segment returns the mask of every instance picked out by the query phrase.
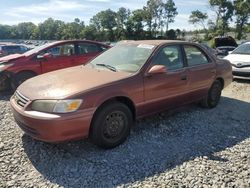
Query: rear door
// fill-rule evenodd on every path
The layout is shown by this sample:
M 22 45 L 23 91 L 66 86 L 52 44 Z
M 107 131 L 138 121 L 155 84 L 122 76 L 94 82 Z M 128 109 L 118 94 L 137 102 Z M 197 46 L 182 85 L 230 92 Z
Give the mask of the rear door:
M 206 95 L 214 80 L 216 75 L 216 68 L 215 64 L 202 49 L 197 46 L 191 45 L 184 45 L 184 49 L 186 58 L 186 61 L 188 66 L 187 71 L 188 69 L 189 81 L 188 86 L 190 100 L 196 100 L 205 96 Z
M 80 65 L 81 64 L 85 64 L 98 55 L 103 51 L 107 49 L 103 46 L 98 44 L 86 42 L 79 42 L 81 43 L 77 43 L 76 49 L 77 53 L 77 56 L 75 60 L 76 64 Z
M 45 58 L 43 58 L 40 60 L 42 68 L 42 72 L 44 73 L 56 70 L 73 66 L 78 65 L 75 63 L 76 55 L 75 44 L 73 43 L 67 43 L 65 44 L 57 45 L 45 50 L 38 54 L 41 56 L 45 54 L 49 54 L 50 55 Z
M 167 73 L 151 75 L 152 76 L 145 76 L 144 81 L 144 89 L 145 101 L 146 105 L 144 105 L 143 113 L 147 114 L 176 106 L 184 104 L 187 100 L 186 96 L 187 92 L 188 77 L 186 68 L 184 62 L 182 53 L 182 49 L 180 45 L 173 45 L 162 48 L 152 61 L 151 67 L 154 65 L 165 65 L 167 69 Z

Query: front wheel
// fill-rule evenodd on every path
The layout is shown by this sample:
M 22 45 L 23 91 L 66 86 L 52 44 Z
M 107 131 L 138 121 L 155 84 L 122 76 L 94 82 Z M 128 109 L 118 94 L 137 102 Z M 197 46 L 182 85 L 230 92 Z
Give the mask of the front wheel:
M 114 102 L 116 103 L 109 103 L 99 109 L 94 117 L 92 124 L 90 136 L 93 143 L 100 147 L 105 148 L 112 148 L 117 146 L 124 142 L 128 136 L 130 132 L 130 128 L 133 123 L 133 119 L 131 111 L 126 105 L 118 102 Z
M 212 85 L 207 95 L 203 100 L 202 98 L 201 105 L 202 106 L 208 108 L 212 108 L 216 107 L 219 102 L 221 95 L 222 89 L 222 85 L 220 81 L 216 80 Z

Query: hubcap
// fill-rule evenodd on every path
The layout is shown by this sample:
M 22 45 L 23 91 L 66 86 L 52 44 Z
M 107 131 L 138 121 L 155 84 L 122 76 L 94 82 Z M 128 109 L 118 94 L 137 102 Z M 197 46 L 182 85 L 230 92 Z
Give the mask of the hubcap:
M 107 138 L 114 138 L 120 135 L 122 132 L 125 126 L 125 116 L 123 112 L 117 111 L 115 112 L 113 112 L 106 116 L 105 123 L 104 132 L 104 136 Z

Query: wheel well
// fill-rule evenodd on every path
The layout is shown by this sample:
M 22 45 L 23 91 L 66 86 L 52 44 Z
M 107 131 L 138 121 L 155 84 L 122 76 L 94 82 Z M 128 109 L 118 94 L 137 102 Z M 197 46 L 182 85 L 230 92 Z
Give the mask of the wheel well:
M 217 78 L 216 80 L 220 81 L 220 82 L 222 85 L 222 90 L 224 87 L 224 80 L 221 78 Z
M 114 97 L 107 100 L 100 105 L 95 112 L 92 118 L 89 133 L 90 135 L 92 128 L 92 124 L 93 120 L 98 112 L 102 109 L 102 107 L 110 103 L 117 102 L 119 102 L 124 104 L 131 110 L 133 117 L 134 122 L 136 119 L 136 109 L 134 104 L 132 100 L 127 97 L 121 96 L 116 96 L 118 97 Z
M 29 73 L 35 76 L 37 75 L 37 73 L 31 70 L 23 70 L 14 74 L 16 75 L 24 73 Z
M 135 106 L 132 100 L 127 97 L 121 96 L 116 96 L 118 97 L 111 98 L 102 103 L 97 109 L 95 113 L 99 110 L 105 105 L 109 103 L 115 102 L 119 102 L 124 104 L 128 106 L 132 113 L 134 121 L 136 118 L 136 111 Z

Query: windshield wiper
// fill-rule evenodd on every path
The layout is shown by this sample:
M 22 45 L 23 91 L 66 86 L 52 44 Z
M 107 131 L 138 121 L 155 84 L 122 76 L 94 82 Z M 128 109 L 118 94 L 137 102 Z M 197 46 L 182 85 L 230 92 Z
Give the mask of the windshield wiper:
M 110 65 L 106 64 L 96 64 L 97 66 L 101 66 L 105 67 L 114 72 L 117 72 L 117 69 L 114 67 Z

